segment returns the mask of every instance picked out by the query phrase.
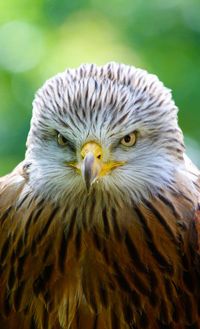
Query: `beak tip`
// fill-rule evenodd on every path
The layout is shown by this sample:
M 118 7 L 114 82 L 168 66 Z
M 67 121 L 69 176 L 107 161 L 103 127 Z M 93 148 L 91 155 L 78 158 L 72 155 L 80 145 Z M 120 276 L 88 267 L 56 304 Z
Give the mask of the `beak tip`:
M 96 176 L 96 174 L 94 174 L 93 169 L 94 159 L 94 155 L 92 153 L 88 153 L 85 158 L 83 162 L 82 171 L 83 176 L 85 183 L 87 191 L 89 191 L 91 187 L 91 186 L 95 180 Z

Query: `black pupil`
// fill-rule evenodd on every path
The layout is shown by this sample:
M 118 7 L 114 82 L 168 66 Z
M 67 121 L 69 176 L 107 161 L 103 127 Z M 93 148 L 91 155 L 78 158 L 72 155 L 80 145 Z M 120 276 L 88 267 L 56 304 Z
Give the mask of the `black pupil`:
M 127 135 L 124 137 L 124 141 L 127 143 L 129 143 L 131 139 L 130 135 Z
M 65 143 L 67 142 L 67 140 L 64 136 L 60 137 L 62 138 L 62 142 Z

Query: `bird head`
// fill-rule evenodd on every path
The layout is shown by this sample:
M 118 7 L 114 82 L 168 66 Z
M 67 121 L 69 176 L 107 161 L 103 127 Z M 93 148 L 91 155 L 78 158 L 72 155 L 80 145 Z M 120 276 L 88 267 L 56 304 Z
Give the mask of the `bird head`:
M 69 69 L 48 80 L 37 93 L 33 105 L 33 114 L 27 144 L 26 160 L 30 165 L 28 171 L 30 185 L 39 193 L 47 197 L 60 199 L 72 197 L 79 202 L 83 196 L 94 193 L 101 193 L 137 202 L 143 198 L 155 193 L 164 187 L 172 187 L 176 170 L 182 166 L 184 149 L 182 133 L 177 123 L 177 108 L 172 99 L 170 90 L 163 86 L 156 76 L 147 73 L 146 71 L 122 64 L 109 63 L 101 67 L 94 65 L 83 65 L 76 69 Z

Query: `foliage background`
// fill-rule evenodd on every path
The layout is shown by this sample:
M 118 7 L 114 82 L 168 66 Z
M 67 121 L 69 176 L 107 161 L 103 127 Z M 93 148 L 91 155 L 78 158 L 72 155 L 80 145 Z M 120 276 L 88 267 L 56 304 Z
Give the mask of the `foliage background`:
M 68 67 L 73 67 L 85 62 L 93 62 L 100 64 L 113 60 L 130 64 L 144 68 L 153 73 L 157 74 L 164 83 L 173 90 L 173 95 L 177 105 L 181 110 L 179 114 L 179 123 L 184 132 L 187 151 L 195 163 L 200 165 L 200 99 L 200 0 L 194 0 L 58 0 L 0 0 L 0 175 L 7 173 L 24 157 L 26 136 L 28 132 L 31 115 L 31 105 L 35 92 L 43 83 L 46 79 Z

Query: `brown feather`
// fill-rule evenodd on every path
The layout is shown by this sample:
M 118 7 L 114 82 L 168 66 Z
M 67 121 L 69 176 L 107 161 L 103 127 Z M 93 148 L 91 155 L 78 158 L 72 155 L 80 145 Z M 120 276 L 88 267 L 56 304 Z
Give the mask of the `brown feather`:
M 0 241 L 1 272 L 0 281 L 0 305 L 1 313 L 0 320 L 1 328 L 27 328 L 50 329 L 65 328 L 78 329 L 83 328 L 94 329 L 107 328 L 111 329 L 144 328 L 154 329 L 165 328 L 199 328 L 200 318 L 200 273 L 199 269 L 200 227 L 200 212 L 188 193 L 183 197 L 174 193 L 162 194 L 149 201 L 144 200 L 140 206 L 121 206 L 117 211 L 105 205 L 99 217 L 95 222 L 80 229 L 77 219 L 79 215 L 77 208 L 56 204 L 34 197 L 29 189 L 22 201 L 21 194 L 27 186 L 26 179 L 19 175 L 19 167 L 15 172 L 1 180 L 0 195 L 1 232 Z

